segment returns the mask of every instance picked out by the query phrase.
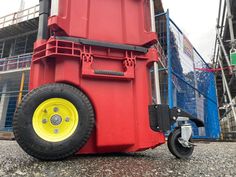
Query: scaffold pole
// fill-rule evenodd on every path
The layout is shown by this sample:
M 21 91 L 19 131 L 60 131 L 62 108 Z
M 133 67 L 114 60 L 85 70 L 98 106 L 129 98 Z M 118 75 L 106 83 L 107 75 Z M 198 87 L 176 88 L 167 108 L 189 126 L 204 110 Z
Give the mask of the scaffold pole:
M 156 100 L 156 104 L 161 104 L 161 99 L 160 88 L 159 73 L 158 63 L 156 62 L 154 62 L 154 78 L 155 90 Z M 151 20 L 151 22 L 152 32 L 156 32 L 155 17 L 154 4 L 154 0 L 150 0 L 151 17 L 152 22 Z
M 235 47 L 235 39 L 234 34 L 233 23 L 232 19 L 233 17 L 231 11 L 230 1 L 228 0 L 226 0 L 227 12 L 227 17 L 229 25 L 230 37 L 230 39 L 231 43 L 230 41 L 232 49 L 236 48 Z
M 231 108 L 233 113 L 233 116 L 236 122 L 236 114 L 235 110 L 234 105 L 235 104 L 232 98 L 232 96 L 230 92 L 230 91 L 226 78 L 224 70 L 221 70 L 222 74 L 222 78 L 223 82 L 224 85 L 229 99 Z M 220 67 L 224 67 L 223 66 L 222 62 L 220 58 L 218 58 L 218 60 Z
M 224 47 L 223 42 L 219 33 L 218 27 L 216 31 L 217 34 L 217 38 L 219 42 L 220 46 L 221 49 L 223 53 L 228 66 L 230 71 L 231 74 L 232 72 L 232 68 L 230 67 L 231 65 L 230 60 Z M 223 64 L 222 66 L 219 67 L 223 68 Z M 219 58 L 218 62 L 220 60 Z
M 25 79 L 25 72 L 22 72 L 21 82 L 20 87 L 18 98 L 18 105 L 21 103 L 22 99 L 24 85 Z

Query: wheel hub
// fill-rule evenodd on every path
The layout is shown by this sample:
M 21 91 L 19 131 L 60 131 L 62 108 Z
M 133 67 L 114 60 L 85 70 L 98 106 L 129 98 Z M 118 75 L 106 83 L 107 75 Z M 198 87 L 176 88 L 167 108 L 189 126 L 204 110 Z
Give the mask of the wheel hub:
M 50 120 L 50 122 L 53 123 L 51 124 L 56 126 L 60 124 L 61 124 L 62 120 L 62 117 L 59 115 L 56 114 L 52 116 Z
M 39 105 L 36 109 L 33 116 L 33 128 L 37 135 L 41 138 L 49 142 L 59 142 L 65 140 L 71 136 L 76 130 L 77 127 L 79 123 L 79 116 L 78 112 L 76 108 L 70 101 L 60 98 L 53 98 L 46 100 Z

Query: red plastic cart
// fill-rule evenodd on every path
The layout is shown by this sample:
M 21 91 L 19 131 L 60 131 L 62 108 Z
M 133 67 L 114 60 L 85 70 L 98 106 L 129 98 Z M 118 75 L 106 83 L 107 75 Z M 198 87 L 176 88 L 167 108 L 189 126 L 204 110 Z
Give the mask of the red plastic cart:
M 172 153 L 179 158 L 186 158 L 192 154 L 193 148 L 191 141 L 191 127 L 187 122 L 189 116 L 180 109 L 169 109 L 168 105 L 153 104 L 152 97 L 152 81 L 150 77 L 150 70 L 158 60 L 158 52 L 153 46 L 157 41 L 156 33 L 152 31 L 152 17 L 150 7 L 154 6 L 147 0 L 40 0 L 40 9 L 38 39 L 35 43 L 30 76 L 30 88 L 31 92 L 27 94 L 17 109 L 14 119 L 14 131 L 15 137 L 20 146 L 29 154 L 39 159 L 50 160 L 62 159 L 76 153 L 81 154 L 115 152 L 134 152 L 157 147 L 165 142 L 164 131 L 170 129 L 170 125 L 180 116 L 182 125 L 171 133 L 168 144 Z

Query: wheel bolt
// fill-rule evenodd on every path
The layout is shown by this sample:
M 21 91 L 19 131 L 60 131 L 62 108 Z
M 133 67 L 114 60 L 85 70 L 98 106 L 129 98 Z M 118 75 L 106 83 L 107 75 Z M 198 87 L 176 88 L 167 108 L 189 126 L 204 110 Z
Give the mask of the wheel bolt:
M 48 123 L 47 122 L 47 119 L 43 119 L 42 122 L 44 124 Z
M 52 110 L 54 110 L 54 112 L 58 112 L 60 110 L 56 107 Z
M 60 131 L 58 129 L 54 129 L 54 133 L 56 134 Z
M 66 122 L 69 122 L 70 120 L 69 116 L 68 118 L 67 116 L 65 119 Z
M 45 113 L 47 113 L 47 110 L 45 109 L 42 111 Z

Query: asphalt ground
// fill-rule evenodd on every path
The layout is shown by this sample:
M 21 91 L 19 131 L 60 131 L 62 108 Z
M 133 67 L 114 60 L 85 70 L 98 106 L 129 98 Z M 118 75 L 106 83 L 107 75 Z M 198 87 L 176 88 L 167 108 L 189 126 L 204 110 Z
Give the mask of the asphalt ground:
M 34 177 L 34 176 L 38 177 L 42 176 L 49 177 L 70 176 L 81 177 L 91 176 L 98 177 L 109 176 L 120 177 L 133 176 L 137 177 L 146 176 L 154 176 L 158 177 L 165 176 L 204 176 L 215 177 L 219 176 L 236 177 L 236 142 L 210 142 L 212 143 L 205 142 L 197 143 L 192 158 L 187 160 L 179 160 L 170 154 L 166 145 L 163 145 L 155 149 L 137 153 L 127 153 L 95 155 L 85 155 L 72 157 L 63 161 L 49 162 L 40 161 L 29 156 L 22 150 L 15 141 L 0 141 L 0 176 L 7 177 L 15 176 L 18 177 L 24 176 Z

